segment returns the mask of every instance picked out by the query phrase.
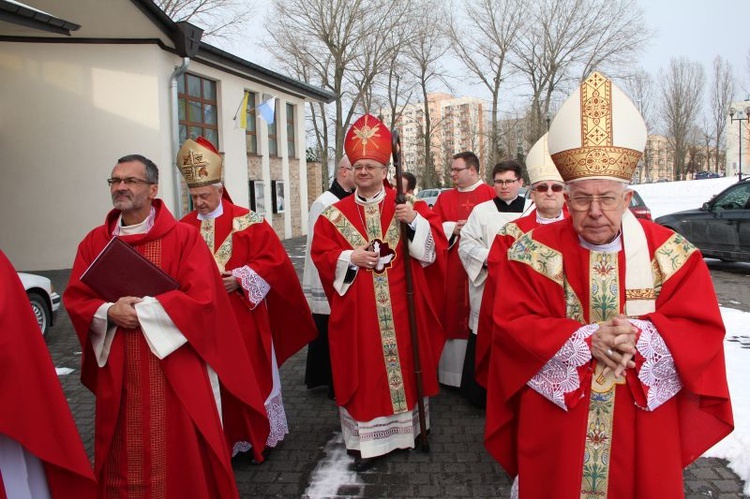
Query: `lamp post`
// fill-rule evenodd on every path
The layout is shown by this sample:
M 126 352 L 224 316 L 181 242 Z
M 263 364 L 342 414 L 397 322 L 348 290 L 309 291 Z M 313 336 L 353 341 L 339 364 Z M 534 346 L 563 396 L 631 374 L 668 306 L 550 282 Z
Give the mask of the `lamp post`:
M 750 123 L 750 105 L 744 110 L 735 110 L 735 108 L 730 108 L 729 113 L 731 122 L 738 121 L 738 157 L 739 155 L 738 164 L 738 180 L 742 182 L 742 122 L 745 121 Z

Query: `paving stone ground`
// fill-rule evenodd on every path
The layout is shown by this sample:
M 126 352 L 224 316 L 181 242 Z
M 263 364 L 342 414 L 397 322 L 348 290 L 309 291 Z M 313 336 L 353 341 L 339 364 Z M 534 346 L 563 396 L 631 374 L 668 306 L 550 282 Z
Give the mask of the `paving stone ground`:
M 478 498 L 508 497 L 510 480 L 484 449 L 482 441 L 484 420 L 484 411 L 471 406 L 453 390 L 443 389 L 440 395 L 430 400 L 431 421 L 430 453 L 418 450 L 397 452 L 376 463 L 374 467 L 359 475 L 361 484 L 342 487 L 330 497 L 457 498 L 465 497 Z M 280 448 L 274 451 L 267 462 L 261 465 L 254 465 L 241 458 L 234 463 L 238 487 L 242 498 L 304 498 L 316 465 L 325 457 L 324 447 L 340 429 L 336 408 L 324 389 L 307 390 L 303 385 L 306 350 L 288 360 L 281 370 L 284 402 L 291 431 Z M 94 398 L 80 383 L 80 346 L 66 313 L 61 309 L 47 342 L 56 366 L 74 368 L 74 372 L 60 379 L 89 456 L 93 456 Z M 716 498 L 742 498 L 743 482 L 720 459 L 700 458 L 684 471 L 685 494 L 689 499 Z M 304 237 L 283 241 L 300 275 L 303 263 Z M 68 279 L 69 271 L 38 272 L 51 278 L 61 294 Z

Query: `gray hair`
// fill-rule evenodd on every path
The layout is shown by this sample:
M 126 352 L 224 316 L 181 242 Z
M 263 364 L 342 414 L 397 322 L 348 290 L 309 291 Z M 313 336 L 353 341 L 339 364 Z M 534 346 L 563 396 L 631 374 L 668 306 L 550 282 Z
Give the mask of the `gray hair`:
M 154 162 L 142 155 L 138 154 L 129 154 L 118 159 L 117 164 L 132 162 L 139 162 L 145 166 L 145 174 L 146 180 L 152 184 L 158 184 L 159 180 L 159 171 Z

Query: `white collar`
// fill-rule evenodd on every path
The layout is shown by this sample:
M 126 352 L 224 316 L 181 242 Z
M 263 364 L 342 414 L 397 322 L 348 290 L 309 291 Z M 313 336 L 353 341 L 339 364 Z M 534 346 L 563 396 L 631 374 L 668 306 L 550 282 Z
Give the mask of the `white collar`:
M 590 243 L 586 241 L 579 235 L 579 241 L 581 246 L 591 251 L 610 252 L 619 252 L 622 248 L 622 234 L 621 230 L 614 239 L 608 243 L 597 245 Z
M 470 186 L 461 188 L 462 187 L 457 187 L 458 192 L 470 192 L 474 190 L 479 187 L 479 185 L 484 183 L 480 178 L 476 183 Z
M 385 189 L 383 188 L 376 194 L 370 198 L 365 198 L 359 194 L 359 190 L 355 191 L 355 203 L 364 206 L 380 203 L 385 197 Z
M 203 220 L 209 220 L 214 219 L 220 217 L 223 213 L 223 204 L 221 200 L 216 209 L 211 212 L 204 215 L 200 213 L 197 214 L 197 219 L 202 221 Z
M 125 226 L 122 225 L 122 215 L 121 213 L 113 231 L 113 235 L 123 236 L 128 235 L 144 234 L 149 232 L 154 225 L 155 217 L 155 208 L 151 206 L 149 214 L 141 223 Z
M 561 210 L 560 214 L 556 217 L 552 218 L 545 218 L 540 215 L 538 211 L 536 213 L 536 220 L 540 225 L 544 225 L 556 222 L 564 219 L 564 212 Z

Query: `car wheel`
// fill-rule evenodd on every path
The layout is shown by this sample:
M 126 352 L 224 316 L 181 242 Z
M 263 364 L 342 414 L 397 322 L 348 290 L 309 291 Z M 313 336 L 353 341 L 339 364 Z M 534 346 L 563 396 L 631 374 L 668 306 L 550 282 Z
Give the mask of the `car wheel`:
M 51 324 L 51 312 L 45 300 L 40 294 L 31 291 L 28 296 L 33 311 L 43 336 L 46 336 Z

